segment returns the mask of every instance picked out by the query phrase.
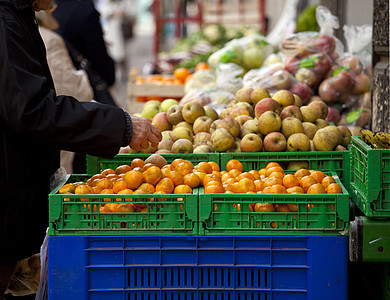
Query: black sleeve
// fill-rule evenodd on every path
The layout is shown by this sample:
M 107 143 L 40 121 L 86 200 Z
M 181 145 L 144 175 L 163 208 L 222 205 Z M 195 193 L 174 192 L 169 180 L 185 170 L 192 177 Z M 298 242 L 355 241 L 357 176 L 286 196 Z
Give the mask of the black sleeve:
M 23 30 L 18 23 L 7 24 L 0 19 L 0 125 L 8 130 L 25 139 L 27 148 L 29 142 L 48 144 L 52 147 L 104 157 L 111 157 L 118 153 L 120 147 L 128 145 L 128 141 L 131 137 L 131 121 L 122 109 L 94 102 L 80 102 L 71 96 L 56 96 L 54 90 L 49 87 L 43 67 L 31 53 L 32 51 L 25 42 L 26 37 L 22 34 Z
M 101 75 L 109 86 L 113 85 L 115 81 L 115 64 L 113 60 L 109 55 L 103 37 L 103 33 L 98 12 L 93 8 L 85 17 L 83 24 L 84 29 L 80 31 L 80 34 L 83 35 L 80 40 L 84 42 L 83 48 L 85 51 L 84 56 L 90 60 L 93 69 Z

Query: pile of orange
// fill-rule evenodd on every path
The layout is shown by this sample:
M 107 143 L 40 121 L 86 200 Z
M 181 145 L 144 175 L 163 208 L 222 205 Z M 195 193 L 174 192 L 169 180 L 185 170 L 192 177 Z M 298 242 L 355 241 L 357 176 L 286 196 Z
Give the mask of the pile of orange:
M 342 187 L 336 183 L 334 178 L 325 174 L 321 171 L 301 169 L 292 174 L 285 174 L 284 170 L 277 162 L 269 162 L 266 167 L 258 171 L 254 170 L 244 172 L 242 163 L 238 160 L 232 159 L 226 164 L 226 171 L 216 172 L 215 174 L 207 175 L 204 181 L 205 193 L 226 193 L 267 194 L 335 194 L 342 193 Z
M 213 162 L 202 162 L 194 166 L 191 162 L 183 159 L 176 159 L 171 163 L 160 168 L 150 163 L 146 163 L 141 159 L 134 159 L 130 165 L 122 165 L 117 167 L 116 170 L 110 169 L 105 169 L 100 173 L 94 175 L 85 182 L 72 183 L 64 185 L 59 191 L 60 194 L 87 194 L 128 195 L 151 194 L 193 194 L 193 188 L 198 187 L 206 175 L 213 172 L 216 167 L 219 171 L 219 166 Z M 153 201 L 153 198 L 136 198 L 133 196 L 130 198 L 125 198 L 125 201 L 130 203 L 115 203 L 114 199 L 119 202 L 123 202 L 123 198 L 103 198 L 104 202 L 112 202 L 100 205 L 100 212 L 147 212 L 147 206 L 145 200 Z M 90 201 L 89 198 L 81 198 L 80 201 Z M 163 201 L 167 198 L 158 198 L 158 201 Z M 178 202 L 184 198 L 177 198 Z

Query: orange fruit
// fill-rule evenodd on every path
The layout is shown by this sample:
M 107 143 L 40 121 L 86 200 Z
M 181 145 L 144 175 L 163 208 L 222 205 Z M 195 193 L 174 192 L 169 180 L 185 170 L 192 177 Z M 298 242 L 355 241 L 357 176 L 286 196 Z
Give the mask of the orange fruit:
M 298 212 L 298 205 L 294 203 L 287 203 L 287 205 L 288 209 L 292 212 Z
M 284 173 L 278 172 L 275 172 L 271 173 L 268 177 L 268 178 L 275 177 L 279 178 L 283 180 L 284 176 L 285 176 Z
M 256 191 L 258 192 L 263 190 L 264 188 L 264 182 L 258 179 L 254 181 L 256 187 Z
M 231 177 L 236 178 L 241 174 L 241 171 L 240 171 L 236 169 L 233 169 L 228 172 L 228 173 Z
M 140 194 L 153 194 L 155 192 L 155 188 L 154 185 L 153 185 L 149 183 L 142 183 L 137 190 L 137 191 L 141 191 L 142 193 Z
M 193 80 L 193 74 L 191 74 L 187 76 L 184 81 L 185 84 L 191 80 L 192 78 Z M 181 84 L 181 82 L 177 82 L 176 84 Z
M 180 163 L 182 163 L 187 162 L 183 159 L 179 158 L 180 159 L 175 159 L 170 165 L 171 170 L 175 170 L 176 166 Z
M 336 182 L 334 178 L 330 176 L 326 176 L 322 179 L 321 183 L 326 189 L 331 183 L 335 183 Z
M 184 181 L 184 184 L 190 186 L 191 188 L 195 188 L 199 186 L 200 182 L 200 179 L 198 175 L 194 173 L 189 173 L 183 177 Z
M 132 204 L 131 203 L 127 204 L 121 203 L 123 204 L 118 204 L 118 206 L 116 208 L 116 212 L 134 212 L 136 211 L 136 207 Z
M 306 176 L 310 175 L 310 174 L 309 170 L 305 169 L 300 169 L 298 170 L 294 173 L 294 176 L 297 178 L 302 178 Z
M 113 186 L 113 190 L 116 195 L 119 191 L 126 189 L 127 189 L 127 185 L 125 181 L 122 179 L 118 180 Z
M 209 183 L 207 182 L 213 181 L 217 181 L 221 182 L 221 179 L 217 176 L 214 174 L 206 174 L 206 175 L 203 180 L 203 186 L 205 186 Z
M 314 177 L 313 177 L 309 175 L 308 176 L 304 176 L 300 181 L 300 185 L 306 193 L 310 186 L 316 184 L 317 182 Z
M 273 194 L 287 194 L 287 190 L 286 189 L 283 185 L 279 184 L 277 184 L 270 187 L 270 193 Z
M 343 194 L 342 189 L 340 185 L 336 183 L 331 183 L 326 189 L 327 193 L 330 194 Z
M 222 175 L 221 180 L 223 182 L 227 181 L 228 179 L 233 178 L 228 174 L 230 173 L 226 173 Z
M 184 184 L 184 179 L 182 175 L 178 172 L 174 171 L 172 171 L 168 174 L 168 178 L 172 180 L 175 186 L 178 186 Z
M 133 191 L 130 189 L 126 189 L 128 188 L 121 190 L 116 194 L 121 195 L 129 195 L 133 194 Z M 126 198 L 124 199 L 120 198 L 116 198 L 116 201 L 121 201 L 125 200 L 126 201 L 131 202 L 134 200 L 131 198 Z
M 271 194 L 270 190 L 271 186 L 267 186 L 269 187 L 263 187 L 265 188 L 261 191 L 262 193 L 263 194 Z
M 226 165 L 226 169 L 229 173 L 229 171 L 235 169 L 241 172 L 243 172 L 243 166 L 241 162 L 235 159 L 232 159 L 228 161 Z
M 273 212 L 275 211 L 275 207 L 274 207 L 273 203 L 256 203 L 254 207 L 254 211 L 257 212 Z
M 232 185 L 237 182 L 238 182 L 236 178 L 231 178 L 231 177 L 225 181 L 224 184 L 229 185 L 227 186 Z
M 131 167 L 128 165 L 121 165 L 117 167 L 115 171 L 115 175 L 116 173 L 117 175 L 125 173 L 131 170 Z
M 124 174 L 124 176 L 123 179 L 127 185 L 128 188 L 134 190 L 138 188 L 144 181 L 142 174 L 142 173 L 139 172 L 134 170 L 132 170 Z
M 163 180 L 163 175 L 161 171 L 161 169 L 156 166 L 153 165 L 143 172 L 142 174 L 144 181 L 153 185 L 156 185 L 162 178 Z
M 137 167 L 142 168 L 143 168 L 143 167 L 145 164 L 143 160 L 138 158 L 134 159 L 133 159 L 130 166 L 132 170 L 133 169 Z
M 265 175 L 266 176 L 268 177 L 270 175 L 274 172 L 278 172 L 284 174 L 284 170 L 280 167 L 269 167 L 271 168 L 267 168 Z
M 95 186 L 103 190 L 106 189 L 111 189 L 113 187 L 113 183 L 107 178 L 102 178 L 97 181 Z
M 205 70 L 210 69 L 210 66 L 205 62 L 201 62 L 197 63 L 194 69 L 194 72 L 196 72 L 200 70 Z
M 272 168 L 275 167 L 281 167 L 279 163 L 275 162 L 271 162 L 266 165 L 266 169 Z
M 191 187 L 187 185 L 183 185 L 185 184 L 177 186 L 176 186 L 174 190 L 174 194 L 192 194 L 192 192 L 193 192 Z
M 104 189 L 99 193 L 102 194 L 110 194 L 110 195 L 114 194 L 113 189 Z M 103 201 L 107 202 L 111 202 L 113 200 L 110 198 L 103 198 Z
M 104 205 L 103 212 L 116 212 L 116 210 L 118 206 L 118 204 L 114 203 L 108 203 Z
M 267 169 L 265 168 L 261 168 L 263 169 L 260 169 L 258 173 L 259 173 L 260 176 L 263 176 L 261 175 L 265 176 Z
M 201 162 L 195 166 L 195 169 L 200 172 L 204 172 L 204 173 L 208 174 L 212 173 L 213 169 L 211 165 L 209 163 L 205 162 Z
M 251 174 L 252 174 L 255 179 L 253 180 L 256 180 L 260 178 L 260 176 L 259 172 L 256 171 L 256 170 L 252 170 L 248 172 Z
M 190 173 L 192 173 L 193 169 L 192 163 L 191 165 L 185 162 L 184 163 L 180 163 L 175 167 L 175 171 L 179 172 L 182 176 L 184 176 Z
M 290 174 L 283 176 L 283 184 L 286 188 L 287 189 L 291 188 L 295 186 L 299 186 L 299 181 L 294 175 Z
M 216 162 L 210 161 L 211 162 L 207 162 L 212 168 L 213 171 L 218 171 L 218 172 L 220 171 L 220 167 L 219 166 Z
M 298 186 L 294 186 L 292 187 L 287 189 L 287 193 L 290 194 L 303 194 L 305 193 L 302 187 Z
M 289 208 L 288 208 L 287 204 L 282 203 L 279 203 L 274 205 L 275 207 L 275 211 L 278 212 L 290 212 Z
M 189 76 L 191 73 L 189 69 L 184 67 L 180 67 L 182 68 L 178 68 L 174 71 L 174 75 L 177 80 L 181 83 L 184 83 L 187 76 Z
M 107 176 L 109 174 L 115 174 L 115 171 L 112 169 L 108 168 L 104 170 L 100 173 L 103 175 Z
M 281 178 L 275 177 L 271 177 L 267 178 L 264 182 L 264 187 L 270 187 L 277 184 L 281 185 L 283 184 L 283 180 Z
M 247 172 L 243 172 L 245 173 L 241 173 L 237 178 L 238 182 L 239 181 L 244 178 L 247 178 L 252 180 L 252 181 L 256 180 L 254 176 L 251 173 Z
M 238 182 L 237 188 L 236 192 L 239 193 L 245 193 L 250 191 L 255 192 L 256 192 L 256 186 L 253 180 L 252 180 L 248 178 L 244 178 L 239 181 Z
M 171 194 L 173 191 L 175 186 L 173 180 L 169 178 L 164 178 L 160 180 L 156 186 L 156 192 L 160 192 L 159 191 L 166 193 L 164 194 Z
M 94 193 L 93 189 L 89 186 L 85 184 L 81 184 L 83 185 L 79 185 L 75 187 L 74 194 L 94 194 Z
M 71 183 L 72 184 L 66 184 L 59 189 L 59 194 L 74 193 L 76 187 L 75 185 Z
M 225 193 L 225 190 L 222 185 L 215 184 L 211 184 L 206 187 L 205 187 L 204 191 L 205 195 L 207 193 Z
M 312 171 L 310 175 L 315 178 L 318 183 L 321 183 L 323 179 L 326 175 L 321 171 Z
M 163 175 L 163 177 L 168 177 L 168 175 L 171 171 L 169 164 L 168 166 L 163 166 L 165 167 L 161 168 L 161 171 Z
M 200 180 L 200 184 L 202 187 L 203 183 L 204 178 L 207 174 L 203 172 L 194 171 L 193 173 L 199 176 Z
M 144 172 L 148 169 L 153 166 L 155 166 L 155 165 L 151 163 L 149 163 L 145 164 L 142 168 L 143 173 Z
M 306 193 L 309 194 L 326 194 L 326 191 L 324 187 L 321 183 L 317 183 L 312 185 L 308 188 Z

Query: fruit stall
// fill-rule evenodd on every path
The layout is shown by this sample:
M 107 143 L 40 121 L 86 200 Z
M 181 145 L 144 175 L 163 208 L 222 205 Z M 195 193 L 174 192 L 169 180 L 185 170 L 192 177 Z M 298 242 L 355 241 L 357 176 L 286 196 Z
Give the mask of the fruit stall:
M 360 290 L 354 281 L 369 264 L 375 265 L 377 281 L 375 299 L 390 300 L 390 132 L 371 128 L 374 109 L 371 105 L 372 73 L 370 46 L 372 36 L 367 28 L 345 27 L 345 46 L 333 33 L 333 15 L 322 5 L 316 9 L 319 31 L 304 31 L 283 36 L 278 43 L 254 30 L 230 31 L 221 26 L 213 26 L 215 40 L 224 41 L 217 47 L 210 42 L 208 30 L 201 32 L 187 44 L 177 43 L 188 49 L 199 47 L 199 40 L 212 46 L 196 58 L 165 53 L 160 56 L 157 67 L 161 74 L 140 75 L 136 69 L 130 69 L 128 86 L 128 106 L 135 102 L 145 102 L 138 116 L 148 118 L 163 134 L 158 146 L 136 151 L 127 146 L 111 159 L 86 155 L 87 174 L 72 174 L 63 177 L 49 195 L 48 293 L 50 299 L 211 299 L 349 299 L 352 290 Z M 357 40 L 361 42 L 358 50 L 352 48 Z

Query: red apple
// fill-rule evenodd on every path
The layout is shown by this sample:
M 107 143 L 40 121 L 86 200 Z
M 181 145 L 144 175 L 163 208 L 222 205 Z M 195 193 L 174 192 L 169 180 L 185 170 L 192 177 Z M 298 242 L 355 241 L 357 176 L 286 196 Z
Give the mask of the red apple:
M 340 119 L 340 112 L 336 108 L 329 106 L 328 108 L 328 112 L 327 116 L 325 120 L 329 122 L 333 122 L 334 124 L 338 124 L 338 123 Z
M 159 112 L 153 117 L 152 122 L 161 132 L 164 131 L 171 130 L 172 128 L 172 126 L 168 120 L 166 112 Z
M 312 91 L 305 83 L 297 82 L 291 87 L 290 92 L 297 95 L 302 99 L 303 103 L 305 103 L 309 100 L 312 95 Z
M 352 95 L 357 95 L 365 93 L 370 91 L 370 79 L 366 74 L 362 73 L 353 78 L 353 84 L 354 84 L 352 89 L 351 92 Z
M 335 89 L 340 93 L 344 93 L 349 91 L 352 87 L 353 82 L 350 73 L 347 71 L 342 71 L 337 74 L 330 79 L 331 80 Z
M 268 111 L 279 112 L 280 108 L 280 104 L 275 100 L 271 98 L 264 98 L 257 103 L 255 107 L 255 117 L 258 118 L 265 112 Z
M 264 151 L 269 152 L 284 152 L 286 149 L 287 144 L 286 143 L 286 139 L 282 133 L 278 132 L 272 132 L 265 136 L 263 143 L 264 145 Z
M 318 50 L 319 51 L 323 53 L 329 54 L 329 55 L 333 53 L 335 49 L 335 40 L 332 36 L 326 35 L 320 35 L 315 41 L 315 45 Z

